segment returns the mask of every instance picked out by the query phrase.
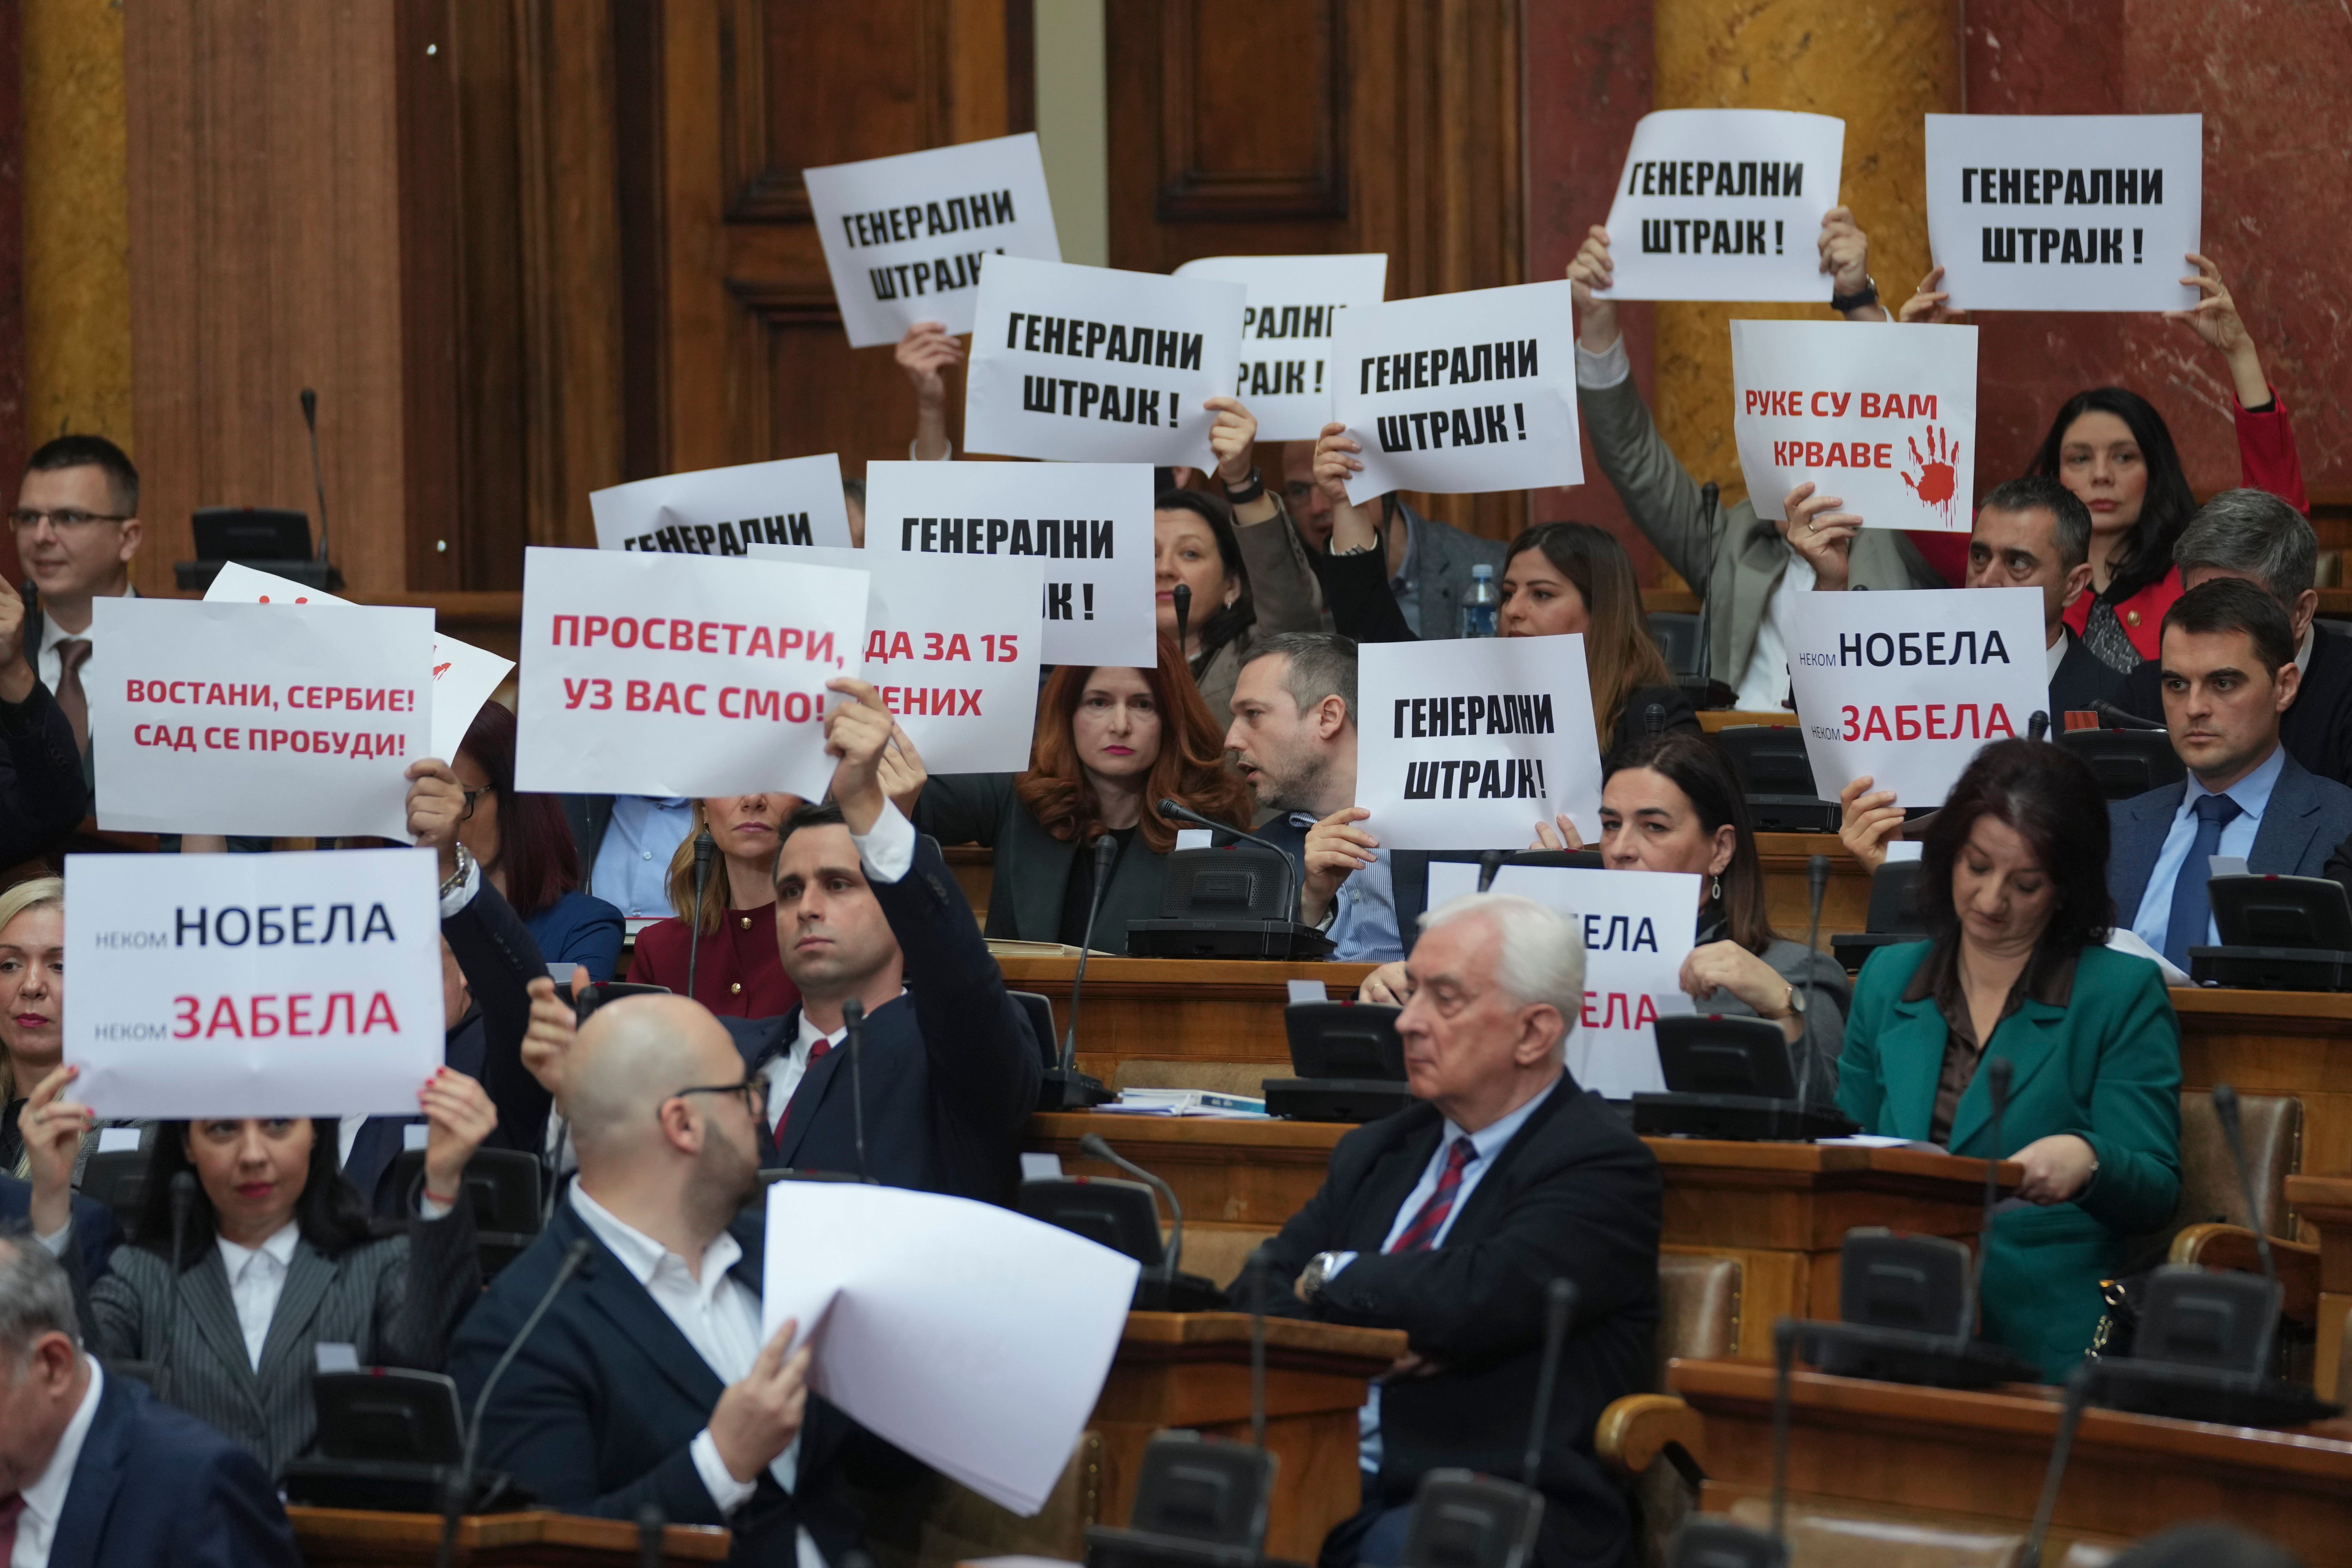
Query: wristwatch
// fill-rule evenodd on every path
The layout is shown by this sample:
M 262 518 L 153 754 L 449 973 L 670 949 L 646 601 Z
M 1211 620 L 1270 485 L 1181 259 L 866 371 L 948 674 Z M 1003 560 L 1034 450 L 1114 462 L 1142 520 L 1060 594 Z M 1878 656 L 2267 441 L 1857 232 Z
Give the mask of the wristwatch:
M 1805 993 L 1791 984 L 1785 982 L 1788 986 L 1788 998 L 1786 1004 L 1789 1013 L 1801 1019 L 1806 1016 L 1807 1005 Z
M 1244 482 L 1239 486 L 1225 485 L 1220 476 L 1220 484 L 1230 504 L 1245 505 L 1259 498 L 1265 493 L 1261 472 L 1255 465 Z
M 1317 1254 L 1310 1260 L 1300 1278 L 1299 1290 L 1303 1298 L 1310 1302 L 1318 1299 L 1333 1268 L 1337 1265 L 1342 1254 L 1336 1251 L 1325 1251 Z
M 1864 307 L 1879 303 L 1880 298 L 1874 278 L 1866 273 L 1864 289 L 1852 295 L 1833 294 L 1831 303 L 1833 309 L 1843 313 L 1848 313 Z

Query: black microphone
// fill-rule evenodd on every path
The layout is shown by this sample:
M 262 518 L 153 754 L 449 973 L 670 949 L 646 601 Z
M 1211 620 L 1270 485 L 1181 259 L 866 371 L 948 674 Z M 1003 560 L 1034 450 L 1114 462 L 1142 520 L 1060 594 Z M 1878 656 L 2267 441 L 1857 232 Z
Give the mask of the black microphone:
M 872 1183 L 867 1165 L 862 1085 L 862 1044 L 866 1014 L 862 1002 L 853 996 L 843 1002 L 841 1010 L 845 1030 L 845 1045 L 849 1054 L 852 1081 L 853 1119 L 858 1179 L 863 1183 Z
M 1510 852 L 1490 849 L 1481 852 L 1476 890 L 1479 894 L 1489 893 L 1501 867 L 1508 857 Z
M 1798 1320 L 1783 1317 L 1775 1323 L 1774 1337 L 1776 1369 L 1772 1436 L 1769 1535 L 1776 1542 L 1785 1543 L 1786 1476 L 1791 1412 L 1790 1385 L 1793 1361 L 1800 1330 Z
M 1265 1448 L 1265 1315 L 1267 1279 L 1272 1268 L 1266 1246 L 1262 1245 L 1252 1252 L 1244 1269 L 1244 1284 L 1249 1297 L 1252 1323 L 1252 1443 L 1263 1455 Z
M 1184 658 L 1184 652 L 1192 595 L 1189 586 L 1180 582 L 1171 591 L 1176 621 L 1176 645 L 1181 659 Z
M 1646 737 L 1654 737 L 1664 733 L 1665 726 L 1665 711 L 1662 704 L 1651 701 L 1644 708 L 1643 719 L 1644 734 Z
M 640 1568 L 661 1568 L 666 1526 L 666 1513 L 657 1502 L 649 1500 L 639 1509 L 636 1518 Z
M 2091 710 L 2114 722 L 2109 727 L 2158 731 L 2166 731 L 2165 725 L 2129 712 L 2105 699 L 2095 699 L 2091 705 Z
M 2045 1475 L 2044 1485 L 2024 1549 L 2019 1559 L 2019 1568 L 2040 1568 L 2045 1539 L 2050 1526 L 2074 1440 L 2101 1363 L 2084 1363 L 2074 1367 L 2067 1376 L 2062 1415 Z
M 697 833 L 694 844 L 695 874 L 689 928 L 689 960 L 687 996 L 694 997 L 698 957 L 698 943 L 704 911 L 704 901 L 709 867 L 715 846 L 711 833 L 707 826 Z
M 1695 585 L 1700 593 L 1697 635 L 1698 653 L 1696 674 L 1703 677 L 1712 677 L 1711 617 L 1714 604 L 1703 582 Z M 1701 487 L 1702 507 L 1701 524 L 1706 544 L 1706 559 L 1713 561 L 1717 549 L 1717 528 L 1718 517 L 1719 486 L 1711 479 Z
M 1077 965 L 1074 977 L 1071 1009 L 1058 1067 L 1065 1075 L 1074 1071 L 1076 1028 L 1082 996 L 1082 989 L 1096 920 L 1115 866 L 1118 847 L 1117 837 L 1107 831 L 1093 841 L 1094 868 L 1093 889 Z
M 436 1568 L 451 1568 L 459 1521 L 471 1491 L 483 1418 L 490 1394 L 562 1289 L 591 1256 L 596 1243 L 585 1235 L 571 1244 L 545 1291 L 488 1374 L 474 1405 L 464 1442 L 459 1466 L 445 1487 L 443 1529 L 436 1558 Z
M 169 1293 L 172 1310 L 167 1319 L 157 1377 L 156 1397 L 168 1401 L 172 1376 L 172 1351 L 180 1315 L 181 1275 L 184 1266 L 185 1233 L 197 1191 L 197 1182 L 192 1172 L 185 1169 L 174 1173 L 168 1186 L 172 1230 L 172 1264 Z
M 1548 1433 L 1548 1416 L 1556 1386 L 1559 1366 L 1577 1294 L 1573 1282 L 1564 1277 L 1556 1277 L 1546 1289 L 1544 1344 L 1523 1469 L 1523 1483 L 1531 1490 L 1539 1490 L 1542 1453 Z
M 2012 1061 L 2005 1056 L 1990 1061 L 1985 1067 L 1990 1110 L 1991 1154 L 1986 1162 L 1980 1231 L 1970 1271 L 1969 1292 L 1956 1337 L 1964 1347 L 1973 1337 L 1984 1265 L 1989 1250 L 1999 1197 L 1998 1168 L 2004 1157 L 2003 1131 L 2013 1071 Z
M 1158 1276 L 1171 1291 L 1179 1271 L 1182 1241 L 1182 1213 L 1173 1189 L 1158 1176 L 1121 1156 L 1098 1134 L 1088 1133 L 1080 1139 L 1081 1152 L 1137 1177 L 1154 1189 L 1168 1205 L 1171 1218 L 1171 1231 Z
M 1273 852 L 1285 868 L 1286 892 L 1285 922 L 1293 925 L 1299 924 L 1299 909 L 1297 898 L 1297 867 L 1280 847 L 1255 834 L 1211 819 L 1170 798 L 1163 798 L 1156 803 L 1160 815 L 1185 821 L 1194 826 L 1229 834 Z
M 313 389 L 305 388 L 300 392 L 299 399 L 308 432 L 320 517 L 320 533 L 316 558 L 321 562 L 329 560 L 328 519 L 316 424 L 317 394 Z
M 2039 741 L 2045 739 L 2053 727 L 2049 712 L 2037 710 L 2030 716 L 2028 739 Z
M 1806 1008 L 1797 1045 L 1800 1054 L 1797 1074 L 1798 1104 L 1801 1116 L 1810 1105 L 1810 1082 L 1813 1060 L 1811 1011 L 1815 999 L 1817 981 L 1816 945 L 1822 907 L 1831 870 L 1828 856 L 1817 853 L 1809 857 L 1810 919 L 1806 948 L 1809 957 L 1806 983 Z

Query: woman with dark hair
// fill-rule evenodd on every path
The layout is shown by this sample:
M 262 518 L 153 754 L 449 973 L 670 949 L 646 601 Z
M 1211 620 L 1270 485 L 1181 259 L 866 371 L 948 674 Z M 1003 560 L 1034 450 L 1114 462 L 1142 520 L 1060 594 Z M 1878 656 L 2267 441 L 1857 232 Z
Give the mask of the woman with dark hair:
M 1879 948 L 1859 974 L 1841 1063 L 1839 1106 L 1868 1133 L 1943 1145 L 1956 1155 L 2015 1160 L 2025 1175 L 2016 1195 L 2035 1207 L 2000 1215 L 1988 1242 L 1981 1289 L 1984 1333 L 2061 1380 L 2091 1343 L 2104 1308 L 2099 1284 L 2124 1262 L 2124 1239 L 2163 1225 L 2179 1190 L 2179 1028 L 2156 965 L 2105 946 L 2116 915 L 2106 879 L 2110 818 L 2096 779 L 2075 753 L 2048 743 L 2010 739 L 1984 747 L 1956 784 L 1924 838 L 1921 901 L 1931 939 Z M 2000 1147 L 1994 1145 L 1984 1065 L 2005 1057 L 2012 1069 Z
M 439 1371 L 450 1333 L 482 1289 L 472 1211 L 461 1181 L 467 1162 L 496 1125 L 496 1112 L 480 1084 L 446 1068 L 437 1070 L 417 1096 L 427 1129 L 422 1180 L 402 1234 L 378 1235 L 361 1193 L 338 1171 L 338 1124 L 333 1118 L 214 1118 L 159 1124 L 135 1242 L 114 1251 L 110 1273 L 91 1287 L 90 1349 L 107 1359 L 133 1359 L 170 1370 L 161 1396 L 244 1444 L 274 1476 L 312 1447 L 317 1430 L 312 1380 L 320 1344 L 352 1345 L 361 1364 Z M 172 1185 L 183 1172 L 195 1179 L 175 1267 Z
M 614 978 L 624 936 L 624 918 L 614 905 L 580 891 L 577 852 L 558 796 L 519 792 L 514 789 L 517 722 L 510 709 L 492 700 L 478 710 L 451 765 L 468 801 L 457 834 L 495 888 L 523 920 L 548 964 L 568 976 L 572 964 L 586 968 L 597 982 Z
M 783 969 L 777 937 L 773 871 L 784 818 L 803 803 L 800 798 L 778 791 L 694 800 L 691 828 L 673 856 L 667 883 L 675 915 L 639 932 L 630 973 L 632 982 L 662 986 L 687 995 L 689 967 L 693 967 L 692 996 L 720 1017 L 753 1019 L 782 1016 L 799 1003 L 800 994 Z M 698 909 L 696 896 L 696 840 L 707 827 L 714 843 Z
M 1694 949 L 1680 971 L 1680 984 L 1704 1011 L 1763 1018 L 1780 1025 L 1811 1103 L 1828 1104 L 1836 1093 L 1836 1070 L 1850 987 L 1843 968 L 1830 956 L 1777 934 L 1769 921 L 1764 881 L 1742 790 L 1722 752 L 1704 736 L 1676 733 L 1641 737 L 1610 757 L 1601 803 L 1600 852 L 1605 869 L 1694 873 L 1701 878 Z M 1377 970 L 1359 990 L 1361 999 L 1401 1004 L 1409 992 L 1400 963 Z M 1538 824 L 1536 849 L 1581 848 L 1562 817 L 1558 828 Z
M 1209 434 L 1222 497 L 1189 488 L 1163 488 L 1155 501 L 1155 595 L 1158 635 L 1173 642 L 1179 636 L 1173 591 L 1181 584 L 1191 591 L 1180 653 L 1214 723 L 1223 727 L 1241 668 L 1262 640 L 1274 634 L 1322 630 L 1321 595 L 1296 529 L 1287 524 L 1278 492 L 1267 487 L 1251 458 L 1257 423 L 1239 400 L 1220 396 L 1204 401 L 1214 420 Z
M 1251 813 L 1248 788 L 1223 766 L 1223 733 L 1181 668 L 1172 639 L 1162 636 L 1156 668 L 1063 665 L 1055 670 L 1039 698 L 1031 768 L 1021 774 L 952 775 L 919 779 L 914 792 L 891 791 L 919 830 L 945 843 L 980 842 L 996 851 L 985 933 L 992 937 L 1078 945 L 1085 938 L 1094 884 L 1093 844 L 1107 833 L 1117 843 L 1117 859 L 1093 931 L 1094 948 L 1123 953 L 1129 921 L 1160 917 L 1166 884 L 1165 862 L 1179 826 L 1158 814 L 1157 801 L 1169 797 L 1214 820 L 1246 828 Z
M 1582 634 L 1596 734 L 1604 755 L 1643 737 L 1670 732 L 1701 733 L 1696 716 L 1649 633 L 1633 564 L 1617 539 L 1601 528 L 1579 522 L 1549 522 L 1526 528 L 1510 543 L 1505 558 L 1496 626 L 1501 637 Z M 1383 559 L 1377 550 L 1350 549 L 1363 542 L 1361 520 L 1341 507 L 1333 534 L 1334 553 L 1326 571 L 1335 627 L 1343 634 L 1373 643 L 1414 641 L 1390 588 Z

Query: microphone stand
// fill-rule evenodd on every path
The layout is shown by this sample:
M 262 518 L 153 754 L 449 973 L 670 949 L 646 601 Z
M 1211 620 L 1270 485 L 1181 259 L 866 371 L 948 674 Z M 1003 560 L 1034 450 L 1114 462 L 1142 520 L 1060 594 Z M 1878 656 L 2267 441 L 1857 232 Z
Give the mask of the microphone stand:
M 1509 856 L 1510 852 L 1490 849 L 1481 852 L 1476 890 L 1480 894 L 1490 891 L 1501 867 Z
M 1113 1093 L 1099 1081 L 1075 1069 L 1076 1027 L 1095 924 L 1116 862 L 1118 846 L 1116 837 L 1106 831 L 1091 845 L 1095 859 L 1093 891 L 1073 986 L 1070 1016 L 1055 1066 L 1045 1073 L 1040 1088 L 1039 1109 L 1049 1111 L 1084 1111 L 1114 1099 Z
M 1280 862 L 1286 875 L 1283 925 L 1288 931 L 1297 931 L 1304 923 L 1298 919 L 1298 867 L 1281 847 L 1256 834 L 1209 818 L 1171 798 L 1162 798 L 1155 804 L 1160 814 L 1255 844 L 1273 852 Z M 1286 950 L 1281 956 L 1291 956 Z
M 1807 951 L 1806 1007 L 1797 1044 L 1800 1053 L 1797 1074 L 1798 1109 L 1801 1118 L 1810 1107 L 1810 1082 L 1813 1061 L 1812 1039 L 1813 1023 L 1812 1015 L 1817 986 L 1815 956 L 1821 914 L 1831 868 L 1827 855 L 1816 853 L 1809 858 L 1810 915 Z
M 853 1121 L 858 1179 L 862 1183 L 871 1184 L 866 1151 L 862 1082 L 862 1045 L 866 1014 L 861 1001 L 853 996 L 843 1002 L 842 1010 L 852 1079 Z
M 715 846 L 710 831 L 706 827 L 696 835 L 694 849 L 695 871 L 691 917 L 689 921 L 689 959 L 687 994 L 690 998 L 695 995 L 700 928 L 704 914 L 704 901 L 709 867 Z
M 1556 1277 L 1547 1288 L 1544 1344 L 1523 1468 L 1523 1483 L 1531 1491 L 1540 1490 L 1540 1469 L 1549 1408 L 1555 1392 L 1559 1362 L 1569 1323 L 1572 1316 L 1577 1292 L 1572 1281 L 1564 1277 Z
M 1081 1137 L 1080 1149 L 1088 1156 L 1113 1166 L 1149 1185 L 1168 1205 L 1171 1218 L 1171 1233 L 1159 1270 L 1160 1281 L 1172 1291 L 1179 1270 L 1182 1242 L 1182 1211 L 1171 1186 L 1157 1176 L 1118 1155 L 1100 1135 L 1090 1133 Z
M 2090 707 L 2105 718 L 2113 721 L 2111 727 L 2164 732 L 2167 727 L 2161 723 L 2150 720 L 2123 709 L 2106 699 L 2095 699 Z
M 193 1172 L 184 1169 L 174 1174 L 170 1183 L 169 1197 L 172 1228 L 172 1261 L 169 1291 L 171 1308 L 162 1345 L 162 1358 L 156 1379 L 156 1396 L 168 1402 L 173 1371 L 173 1345 L 180 1317 L 181 1277 L 184 1267 L 185 1233 L 198 1186 Z
M 1189 586 L 1180 582 L 1171 590 L 1176 622 L 1176 646 L 1181 661 L 1189 667 L 1191 659 L 1184 653 L 1192 593 Z
M 2004 1123 L 2014 1068 L 2010 1059 L 2004 1056 L 1989 1061 L 1985 1068 L 1990 1109 L 1991 1152 L 1986 1165 L 1980 1230 L 1970 1275 L 1969 1290 L 1956 1338 L 1964 1350 L 1974 1337 L 1985 1260 L 1989 1251 L 1999 1194 L 1998 1171 L 2004 1155 Z
M 662 1551 L 665 1541 L 666 1515 L 658 1502 L 648 1500 L 639 1511 L 636 1517 L 640 1568 L 661 1568 Z

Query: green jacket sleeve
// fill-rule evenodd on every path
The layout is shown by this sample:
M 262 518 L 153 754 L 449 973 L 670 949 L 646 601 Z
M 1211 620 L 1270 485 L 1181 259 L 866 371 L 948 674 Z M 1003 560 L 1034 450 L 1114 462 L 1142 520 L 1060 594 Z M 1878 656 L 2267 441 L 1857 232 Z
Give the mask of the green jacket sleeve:
M 2097 990 L 2114 999 L 2099 1015 L 2104 1035 L 2099 1040 L 2088 1127 L 2071 1129 L 2091 1145 L 2100 1167 L 2076 1202 L 2081 1210 L 2119 1232 L 2132 1234 L 2158 1229 L 2168 1221 L 2179 1195 L 2179 1090 L 2181 1080 L 2178 1021 L 2155 966 L 2137 959 L 2124 966 L 2137 974 L 2098 977 Z M 2089 973 L 2078 976 L 2075 1002 L 2078 1009 L 2084 999 Z
M 974 843 L 995 848 L 1013 791 L 1013 774 L 934 775 L 927 780 L 913 814 L 914 826 L 943 845 Z
M 1900 948 L 1881 948 L 1870 956 L 1855 980 L 1838 1067 L 1837 1103 L 1840 1110 L 1869 1134 L 1885 1134 L 1884 1090 L 1876 1041 L 1886 1015 L 1912 966 L 1890 965 L 1888 956 Z

